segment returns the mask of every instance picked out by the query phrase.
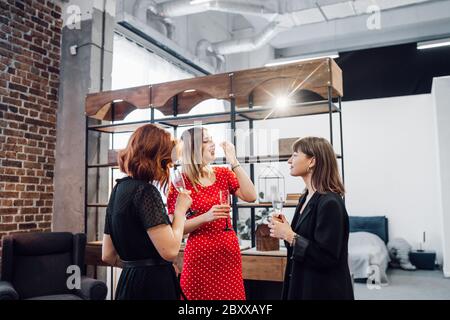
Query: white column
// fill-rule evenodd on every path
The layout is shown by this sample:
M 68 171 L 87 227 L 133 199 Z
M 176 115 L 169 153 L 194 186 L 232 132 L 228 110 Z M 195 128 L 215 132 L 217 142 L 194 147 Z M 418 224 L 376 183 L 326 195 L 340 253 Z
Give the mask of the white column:
M 433 82 L 432 93 L 435 118 L 437 140 L 438 181 L 438 193 L 439 201 L 438 206 L 441 218 L 443 246 L 443 269 L 445 277 L 450 277 L 450 164 L 450 101 L 450 77 L 434 78 Z

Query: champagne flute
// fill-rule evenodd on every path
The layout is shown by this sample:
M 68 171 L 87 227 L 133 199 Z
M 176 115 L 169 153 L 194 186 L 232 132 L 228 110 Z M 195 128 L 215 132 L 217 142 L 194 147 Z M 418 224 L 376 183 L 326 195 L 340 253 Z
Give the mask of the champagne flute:
M 225 205 L 230 206 L 230 195 L 228 190 L 219 190 L 219 193 L 220 205 Z M 233 229 L 229 227 L 229 226 L 228 222 L 229 218 L 228 216 L 226 219 L 226 226 L 224 230 L 225 231 L 233 231 Z
M 170 179 L 175 188 L 179 193 L 187 191 L 181 169 L 181 165 L 174 165 L 170 170 Z M 189 208 L 186 214 L 186 218 L 193 216 L 196 212 Z
M 278 221 L 282 221 L 280 217 L 280 216 L 282 213 L 282 211 L 284 203 L 284 197 L 282 193 L 280 192 L 274 192 L 272 195 L 272 209 L 273 207 L 272 219 L 277 219 Z

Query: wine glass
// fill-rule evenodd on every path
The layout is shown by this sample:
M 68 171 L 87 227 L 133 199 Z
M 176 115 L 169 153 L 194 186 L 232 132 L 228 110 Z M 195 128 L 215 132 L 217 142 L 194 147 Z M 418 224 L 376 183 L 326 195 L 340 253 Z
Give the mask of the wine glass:
M 181 166 L 179 165 L 174 165 L 170 170 L 170 179 L 175 188 L 179 193 L 187 191 L 186 188 L 184 179 L 182 173 Z M 186 214 L 186 218 L 193 216 L 196 212 L 189 208 Z
M 230 206 L 230 194 L 228 190 L 220 190 L 219 193 L 220 205 L 225 205 Z M 224 230 L 225 231 L 232 231 L 233 229 L 229 227 L 228 220 L 229 219 L 227 216 L 226 221 L 226 226 Z
M 281 216 L 284 203 L 284 195 L 280 192 L 277 191 L 272 194 L 272 206 L 273 210 L 272 215 L 272 219 L 274 218 L 280 220 L 281 220 L 279 217 L 280 214 Z

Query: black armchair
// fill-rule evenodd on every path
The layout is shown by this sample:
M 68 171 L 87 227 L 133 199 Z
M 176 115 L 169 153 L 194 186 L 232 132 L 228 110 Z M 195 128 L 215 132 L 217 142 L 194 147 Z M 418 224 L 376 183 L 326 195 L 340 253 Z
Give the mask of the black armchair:
M 104 300 L 107 294 L 107 288 L 104 282 L 82 276 L 80 280 L 81 285 L 79 289 L 69 289 L 67 283 L 69 277 L 73 275 L 67 272 L 69 266 L 77 266 L 83 271 L 86 240 L 85 234 L 57 233 L 28 233 L 7 236 L 3 236 L 2 271 L 0 285 L 0 300 L 15 300 L 19 299 L 42 300 Z

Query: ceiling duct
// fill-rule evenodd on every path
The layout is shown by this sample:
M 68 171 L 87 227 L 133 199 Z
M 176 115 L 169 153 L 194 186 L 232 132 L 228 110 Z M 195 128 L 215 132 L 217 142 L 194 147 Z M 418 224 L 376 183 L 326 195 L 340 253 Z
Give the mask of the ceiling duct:
M 209 11 L 214 11 L 237 14 L 264 16 L 273 16 L 275 13 L 262 4 L 242 3 L 242 1 L 237 1 L 216 0 L 212 1 L 196 0 L 177 0 L 175 1 L 170 1 L 159 4 L 154 4 L 148 7 L 154 14 L 169 18 L 201 13 Z
M 212 51 L 218 54 L 223 55 L 227 55 L 235 53 L 253 51 L 262 47 L 266 44 L 270 42 L 276 35 L 285 29 L 281 27 L 279 21 L 273 21 L 261 32 L 257 35 L 249 38 L 234 39 L 215 43 L 211 44 Z

